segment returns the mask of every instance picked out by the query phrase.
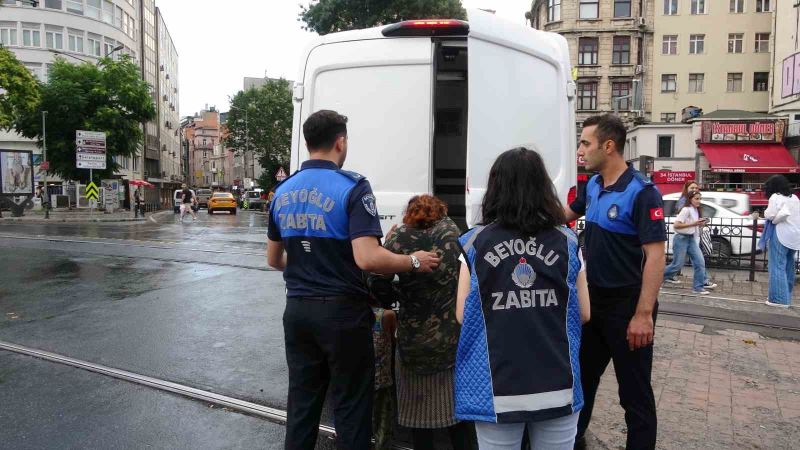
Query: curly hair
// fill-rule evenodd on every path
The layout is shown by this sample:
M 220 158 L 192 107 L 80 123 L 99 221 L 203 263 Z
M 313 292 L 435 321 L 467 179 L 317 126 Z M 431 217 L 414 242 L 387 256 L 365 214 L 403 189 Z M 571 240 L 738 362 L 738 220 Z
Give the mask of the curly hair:
M 423 194 L 411 198 L 408 203 L 403 219 L 403 223 L 408 226 L 420 229 L 425 229 L 432 226 L 447 215 L 447 205 L 440 199 L 431 195 Z

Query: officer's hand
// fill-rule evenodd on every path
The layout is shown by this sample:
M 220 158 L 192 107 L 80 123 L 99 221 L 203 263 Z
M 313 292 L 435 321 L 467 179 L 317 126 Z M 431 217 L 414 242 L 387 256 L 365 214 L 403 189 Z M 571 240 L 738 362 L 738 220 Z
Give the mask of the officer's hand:
M 436 253 L 424 251 L 418 251 L 412 254 L 417 257 L 420 262 L 420 267 L 416 272 L 424 272 L 426 273 L 431 272 L 436 269 L 439 265 L 440 259 Z
M 631 351 L 651 345 L 653 341 L 654 333 L 654 324 L 651 314 L 642 314 L 636 313 L 630 322 L 627 331 L 627 340 Z

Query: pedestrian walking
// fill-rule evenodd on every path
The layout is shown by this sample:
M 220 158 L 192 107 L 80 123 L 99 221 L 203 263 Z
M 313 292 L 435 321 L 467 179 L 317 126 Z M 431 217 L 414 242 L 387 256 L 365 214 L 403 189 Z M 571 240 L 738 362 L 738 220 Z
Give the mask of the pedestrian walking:
M 394 338 L 397 326 L 397 318 L 394 310 L 378 307 L 372 307 L 375 318 L 373 329 L 373 341 L 375 361 L 375 383 L 373 400 L 372 435 L 375 442 L 372 450 L 389 450 L 391 446 L 396 418 L 396 405 L 394 391 L 394 378 L 392 374 L 392 365 Z
M 398 424 L 410 429 L 413 445 L 416 450 L 433 450 L 435 443 L 434 434 L 437 429 L 446 429 L 454 450 L 469 450 L 477 448 L 473 422 L 460 422 L 455 418 L 454 383 L 454 371 L 460 326 L 455 316 L 460 250 L 458 238 L 461 233 L 458 227 L 447 215 L 447 205 L 441 200 L 429 194 L 411 197 L 405 210 L 401 225 L 388 233 L 384 247 L 395 253 L 407 255 L 422 249 L 430 249 L 441 256 L 441 263 L 434 274 L 399 273 L 399 282 L 395 285 L 390 278 L 372 275 L 370 279 L 371 292 L 386 305 L 399 300 L 398 355 L 397 364 Z
M 140 213 L 143 218 L 145 214 L 144 212 L 142 195 L 140 189 L 142 188 L 137 187 L 134 191 L 134 207 L 135 217 L 138 217 Z
M 675 211 L 680 212 L 689 202 L 690 196 L 696 192 L 700 192 L 699 185 L 693 180 L 687 180 L 684 184 L 680 197 L 676 203 Z M 679 284 L 682 282 L 677 278 L 681 273 L 682 265 L 674 274 L 664 279 L 665 282 L 673 284 Z M 706 272 L 703 287 L 704 290 L 712 290 L 716 288 L 717 284 L 712 282 L 708 279 L 708 275 Z M 695 236 L 698 247 L 700 246 L 700 230 Z M 673 262 L 675 259 L 675 254 L 674 243 L 673 246 Z M 702 208 L 698 206 L 698 212 L 702 211 Z
M 572 450 L 579 413 L 584 403 L 579 375 L 581 371 L 578 355 L 581 344 L 581 322 L 588 319 L 589 310 L 587 286 L 576 235 L 564 225 L 564 210 L 540 156 L 536 151 L 517 147 L 500 155 L 491 168 L 482 207 L 482 225 L 473 228 L 460 238 L 463 253 L 457 292 L 457 317 L 463 324 L 458 345 L 455 383 L 456 415 L 459 420 L 474 420 L 480 450 L 519 450 L 527 426 L 532 450 Z
M 709 291 L 705 289 L 706 281 L 705 261 L 699 243 L 701 228 L 707 224 L 708 220 L 700 216 L 702 194 L 698 191 L 694 191 L 688 194 L 688 203 L 679 212 L 673 223 L 673 227 L 675 231 L 672 250 L 673 254 L 672 262 L 664 270 L 664 281 L 672 280 L 684 265 L 687 253 L 691 261 L 694 269 L 693 284 L 693 293 L 700 295 L 708 295 Z
M 591 301 L 591 321 L 584 326 L 580 356 L 581 378 L 585 396 L 585 405 L 580 416 L 576 449 L 585 446 L 584 434 L 589 425 L 599 382 L 609 362 L 613 360 L 619 391 L 620 403 L 624 410 L 627 427 L 627 449 L 655 449 L 657 426 L 656 408 L 651 382 L 654 330 L 658 307 L 656 298 L 664 275 L 666 233 L 661 195 L 652 183 L 626 163 L 623 153 L 626 136 L 625 126 L 618 117 L 609 114 L 587 118 L 583 124 L 578 154 L 585 159 L 587 170 L 597 172 L 578 194 L 578 198 L 565 210 L 568 222 L 585 215 L 587 220 L 584 235 L 587 276 Z
M 792 302 L 792 295 L 795 282 L 797 252 L 800 248 L 800 199 L 791 193 L 790 184 L 784 175 L 774 175 L 767 180 L 764 185 L 765 193 L 768 197 L 768 206 L 764 213 L 764 217 L 771 222 L 769 228 L 774 227 L 767 238 L 769 283 L 767 305 L 783 307 L 788 307 Z
M 267 255 L 269 266 L 283 271 L 287 292 L 287 300 L 283 320 L 289 383 L 285 448 L 312 450 L 316 442 L 321 411 L 327 390 L 330 385 L 339 449 L 367 450 L 370 444 L 375 367 L 372 334 L 374 315 L 368 303 L 368 292 L 363 271 L 379 273 L 431 272 L 439 265 L 439 258 L 433 253 L 421 250 L 410 255 L 399 255 L 389 252 L 380 245 L 381 229 L 374 195 L 365 177 L 353 172 L 341 170 L 347 155 L 347 118 L 333 111 L 321 110 L 310 115 L 302 127 L 310 158 L 296 172 L 277 187 L 269 218 Z
M 193 190 L 189 189 L 186 184 L 182 184 L 182 202 L 180 212 L 180 221 L 183 222 L 184 217 L 188 211 L 193 217 L 193 221 L 197 219 L 195 208 L 197 201 L 196 196 Z

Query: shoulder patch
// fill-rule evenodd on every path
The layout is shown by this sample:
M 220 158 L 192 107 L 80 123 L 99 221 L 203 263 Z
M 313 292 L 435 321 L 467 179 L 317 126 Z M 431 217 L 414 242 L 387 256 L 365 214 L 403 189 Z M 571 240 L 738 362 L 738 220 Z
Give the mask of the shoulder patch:
M 373 216 L 373 217 L 377 215 L 377 210 L 375 198 L 373 194 L 367 194 L 362 197 L 362 203 L 365 209 L 369 214 Z
M 362 175 L 355 172 L 339 169 L 337 172 L 351 179 L 352 181 L 357 182 L 361 181 L 362 180 L 366 178 Z

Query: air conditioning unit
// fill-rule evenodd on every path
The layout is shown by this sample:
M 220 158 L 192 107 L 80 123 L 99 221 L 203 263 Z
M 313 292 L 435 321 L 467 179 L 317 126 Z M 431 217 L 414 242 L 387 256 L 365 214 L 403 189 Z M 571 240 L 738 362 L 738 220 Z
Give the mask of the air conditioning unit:
M 638 17 L 638 25 L 639 27 L 643 27 L 647 26 L 645 17 Z
M 164 102 L 165 101 L 168 101 L 168 97 L 165 93 L 162 98 Z
M 165 66 L 163 65 L 164 64 L 160 65 L 160 71 L 164 71 L 165 70 Z
M 635 75 L 639 75 L 643 73 L 643 65 L 636 65 L 634 69 L 634 73 Z

